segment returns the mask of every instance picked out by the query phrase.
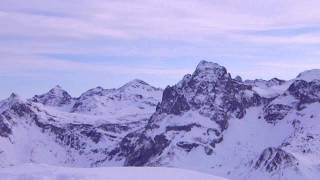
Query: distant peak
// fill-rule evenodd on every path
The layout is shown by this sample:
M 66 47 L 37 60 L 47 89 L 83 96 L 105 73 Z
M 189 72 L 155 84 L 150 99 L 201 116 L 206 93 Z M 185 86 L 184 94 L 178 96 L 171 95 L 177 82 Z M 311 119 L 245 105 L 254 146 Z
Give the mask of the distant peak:
M 126 84 L 138 84 L 149 85 L 149 84 L 142 80 L 138 79 L 134 79 L 130 81 Z
M 63 90 L 61 86 L 60 85 L 56 85 L 56 86 L 51 89 L 53 90 Z
M 140 85 L 145 86 L 151 86 L 149 84 L 142 80 L 138 79 L 134 79 L 130 81 L 121 87 L 122 88 L 131 87 L 133 87 L 142 86 Z
M 13 103 L 22 101 L 19 95 L 15 93 L 11 93 L 11 94 L 7 99 L 8 102 Z
M 11 96 L 10 94 L 9 99 L 19 99 L 19 95 L 18 95 L 15 93 L 11 93 Z
M 48 93 L 51 94 L 59 94 L 66 93 L 66 89 L 65 91 L 60 85 L 57 85 L 51 89 Z
M 297 76 L 297 79 L 301 80 L 310 81 L 316 80 L 320 80 L 320 69 L 311 69 L 313 70 L 308 70 L 301 73 Z
M 15 93 L 11 93 L 10 98 L 15 98 L 19 96 Z
M 61 86 L 60 85 L 56 85 L 55 88 L 61 88 Z
M 138 79 L 133 79 L 135 80 L 132 80 L 120 87 L 119 90 L 124 91 L 135 89 L 153 89 L 155 90 L 159 88 L 154 87 L 142 80 Z
M 95 89 L 103 90 L 104 88 L 100 86 L 97 86 Z

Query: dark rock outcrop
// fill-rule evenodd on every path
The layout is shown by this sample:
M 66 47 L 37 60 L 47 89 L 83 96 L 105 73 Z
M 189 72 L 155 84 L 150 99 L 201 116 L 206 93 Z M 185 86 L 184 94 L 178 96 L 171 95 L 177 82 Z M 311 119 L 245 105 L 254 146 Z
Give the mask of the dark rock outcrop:
M 280 120 L 282 120 L 289 112 L 292 108 L 291 106 L 280 104 L 270 104 L 264 108 L 264 116 L 265 120 L 269 123 L 273 123 L 273 124 Z
M 291 85 L 288 90 L 290 94 L 296 98 L 300 101 L 297 107 L 299 111 L 300 110 L 303 109 L 305 104 L 308 104 L 316 102 L 320 102 L 320 80 L 314 80 L 310 82 L 309 82 L 302 80 L 295 80 Z
M 291 154 L 285 151 L 280 148 L 268 147 L 270 148 L 266 148 L 261 154 L 259 158 L 256 162 L 254 166 L 255 169 L 262 169 L 270 173 L 277 171 L 278 171 L 285 168 L 297 166 L 298 164 L 298 160 Z
M 8 123 L 6 123 L 4 118 L 2 118 L 4 117 L 0 115 L 0 136 L 4 137 L 8 137 L 12 132 L 12 131 Z
M 131 133 L 133 134 L 128 134 L 122 141 L 120 145 L 121 151 L 125 154 L 122 154 L 126 157 L 125 166 L 142 166 L 149 162 L 150 158 L 151 158 L 162 153 L 163 149 L 165 149 L 170 143 L 168 139 L 166 138 L 164 134 L 156 135 L 153 139 L 150 137 L 148 137 L 143 134 L 139 134 Z

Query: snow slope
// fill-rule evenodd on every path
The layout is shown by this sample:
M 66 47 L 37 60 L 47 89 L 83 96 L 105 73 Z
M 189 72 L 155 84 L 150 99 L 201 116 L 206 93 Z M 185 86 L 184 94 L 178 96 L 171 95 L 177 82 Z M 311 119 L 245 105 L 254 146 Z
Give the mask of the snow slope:
M 57 180 L 124 180 L 189 180 L 227 180 L 224 178 L 218 177 L 188 170 L 177 169 L 171 168 L 156 168 L 140 167 L 142 168 L 134 167 L 127 168 L 123 167 L 101 168 L 74 168 L 58 167 L 41 164 L 27 164 L 19 166 L 13 167 L 0 169 L 0 174 L 1 180 Z

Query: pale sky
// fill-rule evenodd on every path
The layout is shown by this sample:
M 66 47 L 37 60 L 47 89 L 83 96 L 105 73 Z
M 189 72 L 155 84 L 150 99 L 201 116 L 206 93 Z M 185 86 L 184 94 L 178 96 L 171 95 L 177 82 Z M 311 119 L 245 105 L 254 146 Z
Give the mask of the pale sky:
M 179 0 L 172 1 L 158 0 L 10 0 L 0 0 L 0 99 L 4 98 L 15 92 L 26 98 L 46 91 L 58 84 L 75 96 L 93 87 L 100 86 L 107 88 L 118 87 L 133 79 L 139 78 L 155 86 L 162 87 L 174 84 L 181 79 L 184 74 L 193 72 L 198 62 L 203 59 L 216 62 L 226 67 L 233 76 L 239 75 L 246 79 L 260 78 L 267 79 L 274 77 L 289 79 L 293 78 L 303 70 L 320 68 L 320 0 L 270 0 L 266 1 L 252 0 Z

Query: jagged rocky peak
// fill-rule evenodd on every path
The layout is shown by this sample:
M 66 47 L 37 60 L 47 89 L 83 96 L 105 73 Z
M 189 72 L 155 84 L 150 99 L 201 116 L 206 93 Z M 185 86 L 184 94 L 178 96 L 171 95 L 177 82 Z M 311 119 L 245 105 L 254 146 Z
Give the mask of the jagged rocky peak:
M 0 102 L 0 113 L 5 116 L 7 117 L 11 116 L 8 114 L 16 115 L 20 117 L 30 114 L 32 112 L 31 108 L 30 103 L 23 99 L 18 95 L 16 93 L 12 93 L 8 98 Z
M 164 90 L 162 102 L 158 109 L 168 113 L 178 114 L 189 109 L 202 109 L 202 114 L 213 114 L 209 113 L 225 107 L 225 112 L 238 111 L 242 111 L 247 107 L 260 103 L 259 96 L 253 91 L 251 85 L 246 85 L 241 82 L 232 79 L 230 74 L 227 72 L 226 68 L 215 63 L 205 61 L 201 61 L 192 75 L 188 74 L 176 85 L 171 87 L 169 86 Z M 237 117 L 241 117 L 245 113 L 240 113 Z
M 156 111 L 149 120 L 147 125 L 143 131 L 135 134 L 129 134 L 122 142 L 125 146 L 121 147 L 122 154 L 126 154 L 126 165 L 141 165 L 152 164 L 151 160 L 161 164 L 162 159 L 152 159 L 155 157 L 160 156 L 165 159 L 171 155 L 177 153 L 182 150 L 189 153 L 199 148 L 203 149 L 204 154 L 209 156 L 213 153 L 215 146 L 223 141 L 223 133 L 228 127 L 230 118 L 243 118 L 247 108 L 261 104 L 261 97 L 253 91 L 251 86 L 234 80 L 224 67 L 212 62 L 205 61 L 201 61 L 197 67 L 194 73 L 185 75 L 182 80 L 173 86 L 169 86 L 164 90 L 161 103 L 158 104 Z
M 11 96 L 10 94 L 9 99 L 16 99 L 20 97 L 15 93 L 11 93 Z
M 301 80 L 307 81 L 320 80 L 320 69 L 311 69 L 313 70 L 308 70 L 303 72 L 298 75 L 296 79 Z
M 18 94 L 14 93 L 10 93 L 12 94 L 6 99 L 2 101 L 0 101 L 0 109 L 2 109 L 6 107 L 8 108 L 9 107 L 16 103 L 23 103 L 23 101 Z
M 177 84 L 174 86 L 180 89 L 184 89 L 184 91 L 200 93 L 204 94 L 205 92 L 209 92 L 213 90 L 216 86 L 222 86 L 226 85 L 226 83 L 232 80 L 231 75 L 227 72 L 226 68 L 216 63 L 210 62 L 203 60 L 197 65 L 197 66 L 195 70 L 192 74 L 188 74 L 184 76 L 182 80 Z
M 15 93 L 11 93 L 11 94 L 8 98 L 7 100 L 13 102 L 22 101 L 22 100 L 19 95 Z
M 57 85 L 46 93 L 41 95 L 35 95 L 31 100 L 31 101 L 44 104 L 44 105 L 55 106 L 60 106 L 70 104 L 73 98 L 71 96 L 68 92 L 64 90 L 61 86 Z
M 219 80 L 225 78 L 230 78 L 230 76 L 227 72 L 226 68 L 216 63 L 211 62 L 203 60 L 198 64 L 198 65 L 195 71 L 192 76 L 196 79 L 203 81 L 207 81 L 210 82 Z
M 0 101 L 0 113 L 1 113 L 6 110 L 10 109 L 14 104 L 21 103 L 22 101 L 20 97 L 15 93 L 12 93 L 7 99 Z

